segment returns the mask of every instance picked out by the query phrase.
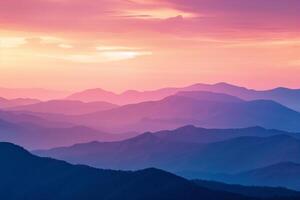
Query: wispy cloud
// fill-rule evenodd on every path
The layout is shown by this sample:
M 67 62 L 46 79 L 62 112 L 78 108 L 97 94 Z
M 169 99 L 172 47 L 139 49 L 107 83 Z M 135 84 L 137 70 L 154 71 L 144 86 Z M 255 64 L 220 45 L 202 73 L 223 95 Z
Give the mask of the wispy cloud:
M 73 46 L 69 44 L 59 44 L 58 47 L 65 49 L 69 49 L 73 48 Z
M 186 18 L 198 17 L 199 16 L 194 13 L 191 13 L 178 10 L 169 8 L 162 8 L 158 9 L 152 9 L 134 10 L 129 10 L 124 12 L 121 16 L 124 17 L 142 19 L 166 19 L 173 18 L 179 16 Z
M 296 47 L 296 46 L 300 47 L 300 39 L 286 39 L 282 39 L 257 40 L 240 40 L 228 41 L 228 43 L 223 46 L 227 47 L 264 47 L 268 48 L 273 47 Z
M 89 64 L 96 63 L 103 63 L 110 62 L 119 61 L 137 58 L 137 57 L 142 56 L 147 56 L 152 55 L 152 52 L 148 51 L 103 51 L 101 52 L 92 53 L 86 54 L 67 54 L 63 55 L 51 54 L 39 54 L 39 56 L 48 58 L 52 59 L 56 59 L 77 63 L 85 63 Z
M 101 46 L 98 46 L 97 45 L 96 50 L 101 51 L 118 51 L 122 50 L 120 51 L 129 50 L 139 50 L 140 48 L 133 47 L 123 46 L 113 46 L 99 45 Z
M 271 1 L 253 0 L 166 0 L 159 1 L 153 0 L 148 1 L 138 0 L 92 0 L 88 1 L 80 0 L 69 1 L 65 0 L 60 1 L 38 0 L 10 0 L 8 1 L 0 1 L 0 23 L 7 27 L 20 28 L 25 26 L 30 30 L 65 31 L 79 31 L 92 32 L 99 31 L 108 33 L 115 32 L 154 32 L 178 34 L 192 34 L 197 35 L 205 33 L 213 35 L 217 32 L 221 34 L 242 32 L 244 34 L 255 34 L 267 32 L 300 32 L 300 0 L 275 0 Z M 183 18 L 174 20 L 167 20 L 179 16 Z M 174 33 L 174 27 L 177 27 Z
M 0 48 L 13 48 L 18 47 L 27 43 L 26 38 L 22 37 L 0 37 Z

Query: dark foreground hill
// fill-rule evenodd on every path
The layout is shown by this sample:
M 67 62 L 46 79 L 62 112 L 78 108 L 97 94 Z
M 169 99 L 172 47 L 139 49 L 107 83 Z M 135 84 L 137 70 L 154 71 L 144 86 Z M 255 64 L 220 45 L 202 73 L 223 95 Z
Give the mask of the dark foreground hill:
M 195 183 L 199 186 L 213 190 L 230 192 L 233 193 L 259 198 L 266 198 L 264 199 L 271 198 L 276 198 L 280 197 L 291 198 L 300 198 L 300 192 L 280 187 L 272 187 L 260 186 L 262 187 L 256 186 L 249 186 L 233 184 L 228 184 L 220 182 L 213 181 L 199 180 L 193 180 L 194 184 Z
M 180 200 L 184 199 L 195 200 L 203 199 L 216 200 L 249 200 L 254 199 L 231 193 L 214 191 L 204 188 L 184 179 L 163 171 L 155 169 L 147 169 L 135 172 L 127 172 L 95 169 L 86 166 L 72 165 L 65 162 L 46 158 L 41 158 L 33 155 L 22 148 L 9 143 L 0 143 L 0 159 L 1 163 L 0 168 L 0 199 L 11 200 L 79 200 L 87 199 L 90 200 L 153 200 Z

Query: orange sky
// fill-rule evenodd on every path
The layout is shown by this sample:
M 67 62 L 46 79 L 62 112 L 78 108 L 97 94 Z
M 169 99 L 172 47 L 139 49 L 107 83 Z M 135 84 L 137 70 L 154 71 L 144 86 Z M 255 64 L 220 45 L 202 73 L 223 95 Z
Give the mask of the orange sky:
M 271 1 L 253 0 L 133 0 L 92 0 L 88 1 L 80 0 L 2 0 L 0 4 L 0 87 L 38 87 L 68 90 L 75 90 L 98 87 L 118 91 L 129 89 L 150 89 L 168 86 L 182 86 L 198 82 L 213 83 L 223 81 L 254 88 L 270 88 L 278 86 L 286 86 L 300 89 L 300 13 L 300 2 L 296 0 L 275 0 Z

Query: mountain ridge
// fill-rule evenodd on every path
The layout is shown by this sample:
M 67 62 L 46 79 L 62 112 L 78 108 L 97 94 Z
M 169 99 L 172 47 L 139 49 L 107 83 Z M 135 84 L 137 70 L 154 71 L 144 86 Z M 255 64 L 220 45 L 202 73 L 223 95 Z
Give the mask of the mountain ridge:
M 207 198 L 213 200 L 254 200 L 254 198 L 247 197 L 240 195 L 221 191 L 217 192 L 198 186 L 193 183 L 182 178 L 161 170 L 150 168 L 134 172 L 126 171 L 103 170 L 81 165 L 72 165 L 68 163 L 48 158 L 39 158 L 29 153 L 25 149 L 10 143 L 0 143 L 0 160 L 7 160 L 1 164 L 0 169 L 1 180 L 0 181 L 0 197 L 7 200 L 30 199 L 40 199 L 49 200 L 53 199 L 62 200 L 100 199 L 115 200 L 134 200 L 143 199 L 147 200 L 154 199 L 163 200 L 192 199 Z
M 160 100 L 168 96 L 173 95 L 181 91 L 207 91 L 214 92 L 223 93 L 241 98 L 245 100 L 267 99 L 276 101 L 300 112 L 300 106 L 298 100 L 300 97 L 300 89 L 292 89 L 281 87 L 265 90 L 256 90 L 230 84 L 223 82 L 212 84 L 197 83 L 189 86 L 183 87 L 175 87 L 163 88 L 155 90 L 144 91 L 130 90 L 119 94 L 113 93 L 113 97 L 108 102 L 125 105 L 124 104 L 140 103 L 139 102 L 155 100 Z M 89 95 L 85 93 L 87 91 L 82 91 L 68 97 L 69 99 L 82 100 L 84 99 L 88 101 L 88 97 Z M 106 99 L 96 98 L 98 100 L 104 100 Z
M 52 101 L 40 102 L 33 104 L 28 105 L 16 106 L 10 108 L 7 110 L 18 111 L 25 111 L 41 113 L 66 114 L 64 115 L 78 115 L 87 114 L 93 112 L 102 111 L 112 109 L 118 107 L 117 105 L 106 102 L 94 102 L 84 103 L 80 101 L 68 100 L 50 100 Z
M 251 101 L 233 100 L 231 96 L 207 92 L 189 92 L 193 96 L 173 95 L 158 101 L 151 101 L 134 104 L 125 105 L 111 110 L 86 114 L 70 119 L 70 122 L 77 123 L 112 132 L 126 131 L 131 132 L 155 131 L 167 129 L 172 129 L 189 124 L 209 128 L 239 128 L 253 126 L 262 126 L 266 128 L 280 129 L 287 131 L 300 131 L 300 113 L 271 100 L 255 100 Z M 219 98 L 215 101 L 215 95 L 220 95 L 228 98 Z M 203 99 L 203 94 L 208 95 Z

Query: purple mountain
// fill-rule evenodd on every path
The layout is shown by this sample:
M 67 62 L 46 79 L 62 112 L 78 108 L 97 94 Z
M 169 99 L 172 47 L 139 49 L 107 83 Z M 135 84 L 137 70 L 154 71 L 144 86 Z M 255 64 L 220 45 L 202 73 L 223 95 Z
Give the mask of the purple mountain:
M 58 99 L 63 98 L 70 93 L 63 91 L 50 90 L 39 88 L 6 88 L 0 87 L 0 96 L 4 98 L 10 99 L 25 98 L 32 98 L 42 100 Z
M 69 115 L 77 115 L 106 110 L 112 109 L 117 107 L 117 105 L 105 102 L 94 102 L 84 103 L 79 101 L 57 100 L 53 100 L 51 101 L 35 103 L 35 104 L 16 106 L 11 108 L 8 110 L 25 111 L 44 113 L 64 114 Z
M 79 164 L 85 164 L 96 167 L 118 169 L 141 169 L 147 167 L 156 167 L 174 172 L 180 172 L 181 176 L 186 174 L 182 172 L 195 172 L 194 178 L 199 178 L 201 173 L 203 178 L 208 178 L 203 174 L 234 173 L 262 167 L 281 162 L 300 162 L 300 144 L 299 135 L 289 133 L 273 130 L 268 130 L 257 127 L 244 129 L 212 130 L 189 127 L 185 127 L 171 132 L 146 133 L 136 137 L 122 141 L 114 142 L 95 142 L 39 151 L 34 152 L 38 155 L 56 158 Z M 181 134 L 187 137 L 179 136 Z M 252 135 L 261 135 L 259 137 Z
M 30 149 L 52 148 L 54 147 L 61 146 L 70 145 L 83 142 L 87 142 L 96 140 L 103 141 L 112 141 L 124 139 L 133 135 L 131 134 L 110 134 L 82 126 L 76 126 L 65 128 L 45 127 L 37 125 L 26 123 L 18 124 L 0 120 L 0 141 L 11 142 L 18 144 Z
M 300 111 L 300 106 L 299 102 L 300 96 L 300 89 L 293 89 L 285 88 L 281 87 L 269 90 L 255 90 L 237 86 L 225 83 L 219 83 L 215 84 L 195 84 L 190 86 L 179 88 L 165 88 L 157 90 L 149 91 L 140 91 L 130 90 L 120 94 L 117 94 L 99 89 L 92 89 L 72 94 L 67 99 L 76 100 L 89 102 L 92 101 L 104 101 L 122 105 L 127 104 L 138 103 L 146 101 L 155 101 L 160 100 L 168 96 L 173 95 L 181 91 L 208 91 L 213 92 L 222 93 L 235 96 L 241 98 L 245 100 L 254 100 L 263 99 L 272 100 L 282 104 L 293 109 Z
M 0 96 L 0 109 L 11 108 L 11 107 L 22 106 L 34 104 L 39 103 L 40 101 L 36 99 L 22 98 L 13 99 L 9 99 L 1 98 Z
M 254 126 L 259 126 L 290 131 L 300 131 L 300 113 L 286 107 L 273 101 L 267 100 L 244 101 L 235 97 L 229 95 L 217 93 L 193 91 L 195 92 L 181 92 L 175 95 L 164 98 L 163 100 L 146 102 L 121 106 L 117 108 L 105 111 L 92 113 L 88 114 L 69 118 L 68 121 L 75 124 L 80 124 L 107 131 L 108 132 L 134 132 L 155 131 L 167 129 L 172 129 L 189 124 L 195 125 L 208 128 L 238 128 Z

